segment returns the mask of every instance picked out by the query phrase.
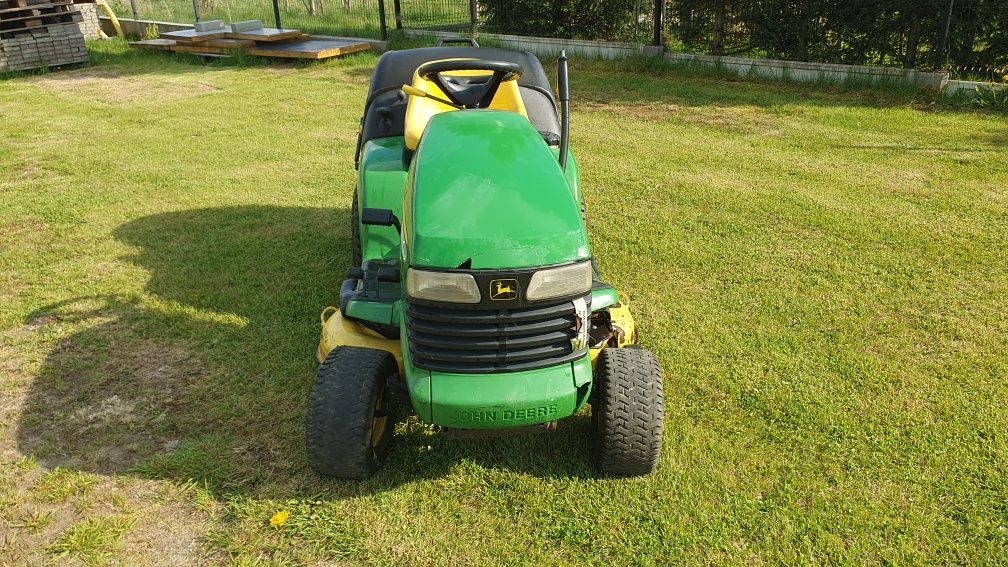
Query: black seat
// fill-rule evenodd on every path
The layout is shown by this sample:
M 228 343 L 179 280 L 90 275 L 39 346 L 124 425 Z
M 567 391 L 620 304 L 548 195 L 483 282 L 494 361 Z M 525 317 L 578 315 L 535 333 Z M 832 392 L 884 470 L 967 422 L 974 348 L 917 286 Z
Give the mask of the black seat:
M 358 153 L 367 141 L 377 138 L 403 135 L 407 102 L 400 90 L 403 84 L 410 84 L 414 73 L 419 66 L 430 61 L 452 58 L 471 58 L 511 62 L 520 65 L 523 71 L 518 83 L 530 122 L 541 132 L 548 143 L 555 144 L 559 141 L 560 126 L 555 101 L 548 78 L 539 60 L 532 53 L 493 48 L 467 47 L 435 47 L 386 52 L 380 57 L 374 71 L 361 127 L 361 135 L 358 145 Z

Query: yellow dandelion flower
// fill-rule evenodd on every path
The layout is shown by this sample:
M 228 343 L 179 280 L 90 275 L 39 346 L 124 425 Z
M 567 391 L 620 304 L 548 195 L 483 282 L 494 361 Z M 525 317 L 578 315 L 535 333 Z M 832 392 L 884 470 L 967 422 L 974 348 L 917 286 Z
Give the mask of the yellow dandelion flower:
M 269 523 L 273 528 L 279 528 L 286 524 L 291 512 L 284 510 L 276 513 L 270 518 Z

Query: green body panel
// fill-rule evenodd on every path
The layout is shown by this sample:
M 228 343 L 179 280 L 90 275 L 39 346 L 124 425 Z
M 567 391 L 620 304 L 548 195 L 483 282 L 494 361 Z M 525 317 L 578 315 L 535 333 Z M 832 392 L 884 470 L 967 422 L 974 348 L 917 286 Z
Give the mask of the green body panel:
M 574 157 L 573 153 L 569 151 L 566 169 L 561 171 L 563 171 L 569 187 L 576 202 L 582 203 L 582 196 L 579 178 L 578 166 Z M 549 148 L 555 160 L 559 160 L 559 147 L 550 146 Z
M 401 324 L 400 329 L 400 343 L 405 374 L 402 378 L 406 385 L 414 411 L 421 420 L 428 423 L 434 423 L 432 412 L 432 402 L 431 371 L 420 369 L 413 365 L 408 344 L 406 324 Z
M 575 381 L 574 362 L 537 370 L 497 374 L 455 374 L 430 372 L 431 422 L 440 426 L 470 429 L 486 429 L 533 425 L 566 418 L 578 411 L 580 399 Z M 590 362 L 587 356 L 583 359 L 590 369 Z
M 408 202 L 403 216 L 409 265 L 418 267 L 455 268 L 470 258 L 472 269 L 528 268 L 567 263 L 590 258 L 590 250 L 580 213 L 580 204 L 557 163 L 555 156 L 540 135 L 524 117 L 513 113 L 487 110 L 442 113 L 432 118 L 421 140 L 413 160 L 405 198 Z
M 407 171 L 402 136 L 371 140 L 363 147 L 360 166 L 358 207 L 389 208 L 403 221 L 402 244 L 393 227 L 360 226 L 364 259 L 400 259 L 404 281 L 408 266 L 454 268 L 470 257 L 473 269 L 508 269 L 547 266 L 591 258 L 580 210 L 581 196 L 576 161 L 569 155 L 566 173 L 557 164 L 558 149 L 547 146 L 527 120 L 516 114 L 490 110 L 443 113 L 431 120 Z M 414 409 L 421 420 L 446 427 L 471 428 L 500 428 L 538 424 L 568 417 L 584 405 L 591 388 L 592 372 L 590 357 L 544 369 L 496 374 L 451 374 L 418 369 L 411 361 L 401 298 L 396 301 L 351 301 L 346 309 L 349 316 L 379 323 L 399 325 L 405 382 Z M 604 308 L 618 301 L 614 289 L 593 290 L 592 309 Z
M 578 387 L 584 386 L 590 384 L 592 380 L 593 367 L 589 356 L 586 355 L 585 357 L 573 362 L 572 365 L 574 372 L 574 384 Z
M 370 140 L 362 149 L 358 183 L 358 208 L 379 208 L 392 210 L 398 217 L 402 218 L 403 197 L 406 183 L 407 165 L 404 161 L 404 138 L 400 136 Z M 370 226 L 360 225 L 361 244 L 364 259 L 395 259 L 400 257 L 399 245 L 400 239 L 394 227 Z
M 353 300 L 348 303 L 345 314 L 350 317 L 387 325 L 397 324 L 397 316 L 396 307 L 398 302 L 366 301 Z
M 591 311 L 598 311 L 619 303 L 618 293 L 613 287 L 606 287 L 605 288 L 592 290 Z

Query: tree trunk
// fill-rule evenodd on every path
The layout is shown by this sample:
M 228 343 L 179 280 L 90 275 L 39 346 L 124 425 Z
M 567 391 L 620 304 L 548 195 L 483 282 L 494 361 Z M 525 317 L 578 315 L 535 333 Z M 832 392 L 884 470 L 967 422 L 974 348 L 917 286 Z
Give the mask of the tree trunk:
M 921 17 L 917 14 L 911 14 L 910 28 L 907 36 L 906 51 L 904 57 L 904 68 L 911 69 L 915 68 L 917 63 L 917 58 L 919 46 L 921 27 Z
M 711 54 L 719 56 L 724 54 L 724 36 L 726 21 L 726 0 L 719 0 L 715 6 L 716 13 L 715 16 L 715 25 L 712 45 L 711 46 Z

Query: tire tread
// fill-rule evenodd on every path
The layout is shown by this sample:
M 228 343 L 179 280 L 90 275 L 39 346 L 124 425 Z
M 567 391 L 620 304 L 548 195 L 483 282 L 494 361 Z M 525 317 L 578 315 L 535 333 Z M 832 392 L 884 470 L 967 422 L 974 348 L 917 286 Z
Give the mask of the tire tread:
M 361 480 L 370 477 L 383 462 L 391 443 L 395 420 L 391 414 L 385 438 L 376 451 L 371 445 L 371 432 L 377 395 L 386 387 L 386 379 L 398 371 L 397 363 L 390 353 L 372 349 L 352 347 L 337 347 L 331 351 L 318 370 L 316 381 L 310 397 L 306 419 L 306 445 L 309 464 L 318 475 Z
M 653 353 L 642 349 L 625 348 L 621 349 L 606 349 L 601 353 L 596 374 L 596 394 L 592 409 L 595 464 L 600 473 L 606 476 L 624 477 L 648 474 L 654 470 L 660 456 L 664 426 L 664 382 L 661 368 Z

